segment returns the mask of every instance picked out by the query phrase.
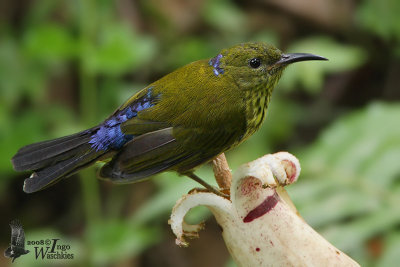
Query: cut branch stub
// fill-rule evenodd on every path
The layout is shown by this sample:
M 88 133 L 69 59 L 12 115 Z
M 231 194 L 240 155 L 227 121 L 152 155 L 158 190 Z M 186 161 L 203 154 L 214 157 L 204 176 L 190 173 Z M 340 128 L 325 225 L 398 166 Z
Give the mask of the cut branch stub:
M 213 170 L 215 178 L 220 189 L 225 190 L 223 189 L 229 190 L 231 186 L 232 175 L 228 164 L 224 153 L 222 153 L 213 160 Z

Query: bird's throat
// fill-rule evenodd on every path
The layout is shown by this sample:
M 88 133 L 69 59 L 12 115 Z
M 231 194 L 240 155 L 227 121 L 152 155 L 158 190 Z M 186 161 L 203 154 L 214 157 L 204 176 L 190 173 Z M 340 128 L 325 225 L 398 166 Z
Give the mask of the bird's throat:
M 242 140 L 246 139 L 257 131 L 261 126 L 265 118 L 268 106 L 272 92 L 273 86 L 269 87 L 262 86 L 249 90 L 245 92 L 246 110 L 246 132 Z

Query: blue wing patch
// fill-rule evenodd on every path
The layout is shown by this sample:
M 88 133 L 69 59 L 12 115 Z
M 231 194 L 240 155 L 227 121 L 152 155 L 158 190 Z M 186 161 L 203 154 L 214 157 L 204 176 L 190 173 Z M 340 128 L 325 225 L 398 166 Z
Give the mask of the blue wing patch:
M 97 151 L 104 151 L 110 148 L 115 149 L 120 149 L 124 144 L 132 139 L 135 135 L 128 135 L 124 134 L 121 130 L 120 125 L 130 119 L 136 117 L 138 112 L 154 106 L 152 92 L 152 87 L 150 87 L 146 95 L 132 103 L 122 110 L 119 111 L 113 116 L 107 120 L 102 124 L 97 132 L 91 136 L 91 140 L 89 142 L 93 148 Z

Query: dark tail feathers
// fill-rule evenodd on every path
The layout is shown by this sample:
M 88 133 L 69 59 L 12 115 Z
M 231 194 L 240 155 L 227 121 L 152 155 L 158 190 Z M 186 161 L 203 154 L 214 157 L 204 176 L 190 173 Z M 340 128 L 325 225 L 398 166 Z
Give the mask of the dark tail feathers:
M 98 129 L 90 129 L 72 135 L 51 140 L 37 143 L 26 146 L 20 149 L 12 159 L 14 170 L 21 171 L 31 170 L 35 172 L 29 178 L 25 179 L 24 186 L 24 192 L 29 193 L 38 191 L 48 186 L 57 182 L 63 178 L 71 175 L 77 171 L 94 163 L 100 157 L 107 151 L 97 151 L 90 146 L 89 142 L 93 133 Z

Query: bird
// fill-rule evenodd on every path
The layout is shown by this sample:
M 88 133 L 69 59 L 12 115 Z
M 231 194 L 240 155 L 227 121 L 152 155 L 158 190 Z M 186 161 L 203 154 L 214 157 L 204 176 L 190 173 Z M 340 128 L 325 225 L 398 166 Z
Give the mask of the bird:
M 22 225 L 19 220 L 16 219 L 10 222 L 11 232 L 11 242 L 10 247 L 7 248 L 4 253 L 5 257 L 12 258 L 12 262 L 14 262 L 16 258 L 20 257 L 22 255 L 29 253 L 29 252 L 30 251 L 25 249 L 25 236 L 24 231 Z
M 37 192 L 99 161 L 105 163 L 98 172 L 99 178 L 118 184 L 137 182 L 159 173 L 167 171 L 174 171 L 183 176 L 190 177 L 211 191 L 218 194 L 219 190 L 208 184 L 194 173 L 197 167 L 210 161 L 220 154 L 240 144 L 257 131 L 264 120 L 273 90 L 282 75 L 284 69 L 292 63 L 311 60 L 328 60 L 322 56 L 306 53 L 284 53 L 272 45 L 262 42 L 249 42 L 235 45 L 220 51 L 214 58 L 199 60 L 188 64 L 168 74 L 134 94 L 111 115 L 100 124 L 89 129 L 67 136 L 48 141 L 44 141 L 28 145 L 18 150 L 11 160 L 15 171 L 33 171 L 30 177 L 25 179 L 23 190 L 27 193 Z

